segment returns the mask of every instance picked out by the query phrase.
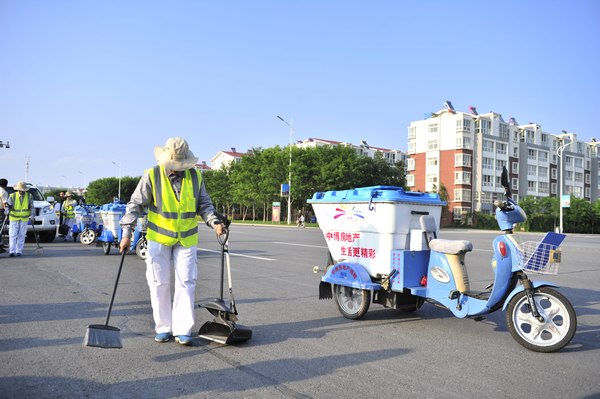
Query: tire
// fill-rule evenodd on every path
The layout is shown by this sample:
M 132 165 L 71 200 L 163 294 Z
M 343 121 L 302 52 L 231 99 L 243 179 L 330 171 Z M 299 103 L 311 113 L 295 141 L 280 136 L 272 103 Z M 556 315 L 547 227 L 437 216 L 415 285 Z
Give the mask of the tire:
M 369 308 L 371 300 L 371 292 L 368 290 L 363 290 L 356 288 L 349 287 L 338 285 L 334 285 L 334 298 L 339 310 L 345 318 L 356 320 L 362 318 L 367 312 Z
M 86 229 L 79 235 L 80 241 L 81 243 L 85 245 L 89 245 L 93 243 L 94 242 L 96 238 L 96 234 L 94 230 L 90 229 Z
M 105 255 L 109 255 L 111 247 L 111 243 L 107 242 L 103 242 L 103 251 Z
M 572 339 L 575 333 L 577 325 L 576 313 L 572 305 L 567 298 L 557 291 L 548 287 L 544 286 L 534 290 L 534 300 L 540 314 L 544 318 L 544 322 L 540 322 L 532 316 L 525 292 L 518 293 L 511 300 L 507 308 L 506 319 L 508 328 L 513 338 L 521 345 L 533 351 L 547 353 L 559 350 L 566 346 Z
M 147 257 L 147 249 L 148 247 L 146 237 L 141 237 L 138 241 L 135 247 L 135 251 L 137 256 L 144 261 Z

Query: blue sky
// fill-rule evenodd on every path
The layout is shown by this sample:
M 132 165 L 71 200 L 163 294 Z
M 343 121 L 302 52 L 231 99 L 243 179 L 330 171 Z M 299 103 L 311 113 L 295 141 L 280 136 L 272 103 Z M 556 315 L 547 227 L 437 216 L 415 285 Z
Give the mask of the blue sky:
M 549 133 L 575 132 L 582 141 L 600 136 L 597 99 L 600 93 L 600 1 L 351 1 L 81 1 L 3 0 L 0 4 L 0 141 L 10 141 L 10 149 L 0 148 L 0 174 L 12 183 L 24 179 L 29 159 L 28 181 L 43 185 L 81 186 L 97 178 L 118 176 L 120 163 L 122 176 L 138 176 L 154 163 L 153 148 L 172 136 L 184 136 L 199 159 L 208 162 L 219 151 L 234 147 L 242 153 L 253 147 L 285 146 L 289 141 L 289 128 L 275 116 L 293 119 L 296 140 L 314 137 L 358 143 L 362 139 L 375 146 L 406 150 L 407 126 L 428 112 L 441 109 L 445 100 L 450 100 L 458 111 L 467 111 L 472 104 L 480 113 L 494 111 L 522 123 L 537 122 Z

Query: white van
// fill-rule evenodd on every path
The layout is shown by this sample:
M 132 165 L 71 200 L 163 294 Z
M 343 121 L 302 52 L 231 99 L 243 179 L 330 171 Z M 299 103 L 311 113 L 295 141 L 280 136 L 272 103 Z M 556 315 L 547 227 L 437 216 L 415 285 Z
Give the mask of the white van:
M 57 227 L 56 214 L 51 204 L 47 202 L 40 190 L 36 187 L 28 183 L 29 191 L 28 189 L 29 194 L 33 196 L 35 211 L 35 229 L 38 234 L 40 241 L 45 242 L 52 242 L 56 236 Z M 33 227 L 28 223 L 28 236 L 33 237 Z M 6 189 L 9 195 L 14 192 L 13 186 L 8 186 Z M 8 231 L 8 225 L 4 228 Z

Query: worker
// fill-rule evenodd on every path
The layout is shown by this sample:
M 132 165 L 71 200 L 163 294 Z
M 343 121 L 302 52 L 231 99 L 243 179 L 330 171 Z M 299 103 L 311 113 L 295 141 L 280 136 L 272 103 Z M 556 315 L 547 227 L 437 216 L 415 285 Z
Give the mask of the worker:
M 63 224 L 66 224 L 69 228 L 67 233 L 64 239 L 64 242 L 73 239 L 72 227 L 75 221 L 75 208 L 77 205 L 77 201 L 73 199 L 72 193 L 68 190 L 65 194 L 65 198 L 63 202 L 61 207 L 61 211 L 63 218 Z
M 158 165 L 145 171 L 130 199 L 126 207 L 126 211 L 120 222 L 122 229 L 122 238 L 119 245 L 121 253 L 129 250 L 133 231 L 139 218 L 143 216 L 145 206 L 148 206 L 146 276 L 149 289 L 156 334 L 155 341 L 161 343 L 170 341 L 173 336 L 179 344 L 189 346 L 193 344 L 192 330 L 195 322 L 194 306 L 197 271 L 198 215 L 220 236 L 224 232 L 222 223 L 215 214 L 214 206 L 205 188 L 201 173 L 194 168 L 198 160 L 189 149 L 187 141 L 180 137 L 168 138 L 165 147 L 155 147 L 154 154 Z M 171 299 L 171 271 L 173 267 L 175 275 L 174 299 Z
M 0 242 L 0 253 L 6 252 L 4 245 L 4 226 L 7 225 L 8 217 L 8 206 L 7 204 L 9 193 L 6 191 L 8 183 L 7 179 L 1 177 L 0 182 Z
M 32 223 L 35 214 L 33 196 L 28 193 L 29 189 L 25 182 L 18 182 L 14 189 L 16 191 L 9 195 L 7 203 L 8 204 L 10 225 L 9 228 L 9 257 L 22 256 L 27 230 L 28 219 L 32 219 Z

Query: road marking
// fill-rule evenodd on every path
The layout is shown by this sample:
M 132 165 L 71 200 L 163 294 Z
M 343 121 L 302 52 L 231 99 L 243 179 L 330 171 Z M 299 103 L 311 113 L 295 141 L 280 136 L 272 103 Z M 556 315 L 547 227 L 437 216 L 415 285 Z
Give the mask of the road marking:
M 238 254 L 230 252 L 228 253 L 232 256 L 242 257 L 260 260 L 273 261 L 277 261 L 275 260 L 277 259 L 254 256 L 239 254 Z M 198 248 L 199 251 L 203 251 L 220 254 L 221 252 L 222 251 L 213 250 L 202 248 Z
M 304 244 L 293 243 L 281 242 L 272 242 L 275 244 L 287 245 L 296 246 L 308 247 L 317 248 L 322 248 L 326 249 L 329 247 L 325 246 L 312 245 Z

